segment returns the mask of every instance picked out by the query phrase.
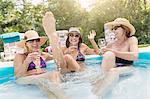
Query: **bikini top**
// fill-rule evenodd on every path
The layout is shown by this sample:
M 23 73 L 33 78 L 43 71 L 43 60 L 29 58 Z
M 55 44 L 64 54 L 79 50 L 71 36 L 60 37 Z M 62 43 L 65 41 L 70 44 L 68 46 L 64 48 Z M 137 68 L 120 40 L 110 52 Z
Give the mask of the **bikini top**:
M 78 54 L 76 58 L 76 61 L 85 61 L 85 56 L 80 52 L 80 48 L 76 49 L 78 50 Z
M 29 71 L 37 68 L 36 67 L 36 66 L 34 62 L 32 61 L 29 65 L 27 71 Z M 41 56 L 40 59 L 40 67 L 42 68 L 46 68 L 46 63 L 42 58 Z

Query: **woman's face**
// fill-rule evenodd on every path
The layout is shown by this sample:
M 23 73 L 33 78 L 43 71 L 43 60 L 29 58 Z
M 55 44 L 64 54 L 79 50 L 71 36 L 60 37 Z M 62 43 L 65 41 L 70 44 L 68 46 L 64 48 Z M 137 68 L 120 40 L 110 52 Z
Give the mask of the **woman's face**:
M 26 46 L 28 47 L 29 51 L 34 52 L 38 52 L 40 49 L 40 39 L 32 39 L 34 40 L 30 40 L 26 41 Z
M 78 45 L 80 36 L 80 34 L 78 33 L 73 32 L 75 33 L 69 33 L 69 39 L 70 45 L 74 45 L 74 46 Z
M 113 29 L 113 31 L 115 35 L 116 38 L 119 39 L 125 36 L 124 29 L 120 26 L 115 26 Z

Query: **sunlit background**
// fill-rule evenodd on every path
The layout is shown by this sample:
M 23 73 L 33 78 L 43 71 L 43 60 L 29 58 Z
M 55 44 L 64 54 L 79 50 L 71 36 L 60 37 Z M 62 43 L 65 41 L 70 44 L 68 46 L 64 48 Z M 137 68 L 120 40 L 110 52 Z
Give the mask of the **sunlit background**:
M 81 6 L 83 8 L 87 11 L 90 11 L 93 7 L 95 4 L 97 0 L 76 0 L 76 2 L 78 2 Z M 49 0 L 28 0 L 26 1 L 30 2 L 35 5 L 40 4 L 44 2 L 47 2 Z
M 75 26 L 79 27 L 82 29 L 82 33 L 84 33 L 83 38 L 84 43 L 91 45 L 87 38 L 89 31 L 94 30 L 98 33 L 95 39 L 96 40 L 101 37 L 104 37 L 104 24 L 107 22 L 112 21 L 118 17 L 122 17 L 126 18 L 135 26 L 136 30 L 136 36 L 138 37 L 139 43 L 140 44 L 145 44 L 150 43 L 150 0 L 0 0 L 0 34 L 17 31 L 18 32 L 24 32 L 29 29 L 34 29 L 40 33 L 40 35 L 44 35 L 43 30 L 43 28 L 41 24 L 41 20 L 43 16 L 43 14 L 47 11 L 51 11 L 54 13 L 56 20 L 56 26 L 57 30 L 69 29 L 70 27 Z M 3 50 L 0 46 L 0 51 Z M 2 45 L 1 41 L 0 40 L 0 44 L 1 46 Z
M 93 7 L 97 0 L 77 0 L 80 4 L 82 8 L 85 8 L 87 10 L 85 11 L 90 11 Z

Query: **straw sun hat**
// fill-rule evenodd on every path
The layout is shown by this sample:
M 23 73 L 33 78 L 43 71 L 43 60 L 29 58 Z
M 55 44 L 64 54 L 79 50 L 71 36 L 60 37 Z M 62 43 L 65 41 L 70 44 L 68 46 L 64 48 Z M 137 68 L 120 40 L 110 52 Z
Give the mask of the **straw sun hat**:
M 135 33 L 135 28 L 134 27 L 127 19 L 123 18 L 118 18 L 114 20 L 114 21 L 106 23 L 105 26 L 108 27 L 111 31 L 113 28 L 113 27 L 122 25 L 128 27 L 130 31 L 130 36 L 134 35 Z
M 80 34 L 81 34 L 80 30 L 76 27 L 71 27 L 70 29 L 69 27 L 69 32 L 68 33 L 76 32 Z
M 32 30 L 29 30 L 25 32 L 24 35 L 24 40 L 19 41 L 16 45 L 19 47 L 24 48 L 25 46 L 26 41 L 36 39 L 40 39 L 40 43 L 39 41 L 41 47 L 46 41 L 48 39 L 45 37 L 40 37 L 36 31 Z
M 81 33 L 79 29 L 80 28 L 74 27 L 70 27 L 72 28 L 69 28 L 68 34 L 74 32 L 79 33 L 81 36 Z
M 75 27 L 70 27 L 68 32 L 67 35 L 69 35 L 71 33 L 76 33 L 80 34 L 81 37 L 84 35 L 81 33 L 79 28 Z

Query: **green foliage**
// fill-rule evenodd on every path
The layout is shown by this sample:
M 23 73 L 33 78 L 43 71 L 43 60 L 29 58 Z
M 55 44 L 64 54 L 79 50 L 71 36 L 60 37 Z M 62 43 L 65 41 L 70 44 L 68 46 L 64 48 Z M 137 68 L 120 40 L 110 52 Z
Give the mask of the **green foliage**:
M 140 48 L 145 47 L 149 47 L 150 45 L 150 44 L 142 44 L 137 46 Z
M 4 50 L 2 40 L 0 40 L 0 52 L 2 52 Z
M 97 35 L 95 39 L 97 42 L 97 38 L 104 37 L 104 25 L 106 22 L 113 21 L 115 18 L 122 17 L 129 19 L 130 22 L 135 26 L 136 30 L 136 34 L 134 34 L 138 37 L 139 43 L 140 44 L 150 44 L 150 2 L 147 1 L 149 0 L 97 0 L 92 10 L 88 12 L 85 9 L 81 8 L 80 4 L 78 4 L 77 0 L 50 0 L 46 3 L 42 3 L 37 5 L 34 5 L 30 3 L 26 0 L 22 0 L 23 2 L 22 7 L 18 9 L 17 10 L 16 3 L 12 0 L 0 0 L 0 34 L 1 34 L 9 32 L 24 32 L 29 29 L 35 29 L 41 36 L 45 35 L 41 22 L 41 20 L 43 16 L 46 11 L 51 11 L 54 13 L 56 20 L 56 24 L 57 30 L 66 29 L 68 29 L 73 26 L 80 27 L 83 35 L 83 41 L 90 46 L 90 44 L 87 38 L 87 36 L 91 30 L 95 30 L 97 33 Z M 47 42 L 46 45 L 42 46 L 44 49 L 48 44 Z M 2 43 L 0 46 L 0 52 L 2 49 Z

